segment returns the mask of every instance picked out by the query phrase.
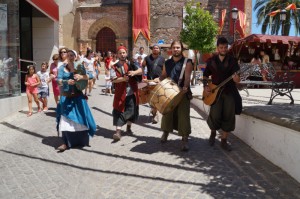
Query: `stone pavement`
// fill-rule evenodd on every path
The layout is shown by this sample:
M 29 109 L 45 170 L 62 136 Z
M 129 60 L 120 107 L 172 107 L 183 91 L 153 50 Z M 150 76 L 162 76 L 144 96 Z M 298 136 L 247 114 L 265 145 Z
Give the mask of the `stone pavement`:
M 47 113 L 37 113 L 30 117 L 26 117 L 27 108 L 5 119 L 0 122 L 0 199 L 21 198 L 70 198 L 74 199 L 131 198 L 135 199 L 147 198 L 151 199 L 156 198 L 266 198 L 300 198 L 300 187 L 298 183 L 279 168 L 271 163 L 234 136 L 229 137 L 234 149 L 230 154 L 220 149 L 218 141 L 215 147 L 209 147 L 207 143 L 209 131 L 205 121 L 205 115 L 191 108 L 192 133 L 190 139 L 190 151 L 186 153 L 180 151 L 180 138 L 175 133 L 170 135 L 169 141 L 162 145 L 159 140 L 161 135 L 160 124 L 151 125 L 149 117 L 149 107 L 145 105 L 140 106 L 140 118 L 137 124 L 133 125 L 134 136 L 124 136 L 120 142 L 112 143 L 112 136 L 114 129 L 112 122 L 112 97 L 98 94 L 103 87 L 103 75 L 88 101 L 98 126 L 96 134 L 91 141 L 91 147 L 80 149 L 72 149 L 58 154 L 54 149 L 62 143 L 55 130 L 55 109 L 51 108 Z M 50 96 L 50 108 L 54 106 L 52 96 Z

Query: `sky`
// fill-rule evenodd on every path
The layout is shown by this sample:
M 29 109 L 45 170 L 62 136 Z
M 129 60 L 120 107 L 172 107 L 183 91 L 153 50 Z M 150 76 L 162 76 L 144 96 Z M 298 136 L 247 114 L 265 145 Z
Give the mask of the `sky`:
M 255 4 L 256 0 L 252 0 L 252 25 L 251 29 L 252 29 L 251 33 L 256 34 L 254 33 L 258 34 L 262 34 L 261 31 L 261 26 L 257 26 L 257 22 L 256 13 L 253 8 Z M 294 26 L 292 23 L 291 29 L 289 33 L 289 36 L 295 36 L 295 31 Z M 279 32 L 281 32 L 280 30 Z M 299 34 L 298 36 L 300 36 Z M 268 31 L 267 32 L 268 34 Z

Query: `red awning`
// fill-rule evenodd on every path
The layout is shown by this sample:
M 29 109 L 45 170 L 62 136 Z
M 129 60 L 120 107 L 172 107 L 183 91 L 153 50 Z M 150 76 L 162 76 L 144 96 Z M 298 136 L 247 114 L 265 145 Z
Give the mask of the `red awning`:
M 269 35 L 257 34 L 253 34 L 241 39 L 240 40 L 240 41 L 249 42 L 256 42 L 265 43 L 267 42 L 276 43 L 280 42 L 284 44 L 290 44 L 290 42 L 292 42 L 296 43 L 300 42 L 300 37 L 294 36 L 285 36 Z
M 252 34 L 244 38 L 238 40 L 234 42 L 229 50 L 236 58 L 240 57 L 240 55 L 252 54 L 261 50 L 265 50 L 268 53 L 272 53 L 272 49 L 274 48 L 279 49 L 279 53 L 283 55 L 285 55 L 287 50 L 292 47 L 295 49 L 299 49 L 300 47 L 300 37 L 294 36 L 286 36 L 268 35 L 256 34 Z
M 28 2 L 37 9 L 54 21 L 59 21 L 59 7 L 54 0 L 27 0 L 27 2 Z

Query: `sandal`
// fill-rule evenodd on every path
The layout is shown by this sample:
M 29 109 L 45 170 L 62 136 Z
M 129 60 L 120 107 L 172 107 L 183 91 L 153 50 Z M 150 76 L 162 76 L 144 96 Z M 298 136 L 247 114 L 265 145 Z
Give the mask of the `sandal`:
M 56 149 L 60 152 L 65 152 L 63 151 L 67 150 L 67 148 L 68 148 L 66 144 L 63 144 Z
M 43 111 L 42 110 L 40 107 L 38 110 L 39 113 Z
M 28 112 L 27 117 L 28 117 L 32 116 L 32 112 Z

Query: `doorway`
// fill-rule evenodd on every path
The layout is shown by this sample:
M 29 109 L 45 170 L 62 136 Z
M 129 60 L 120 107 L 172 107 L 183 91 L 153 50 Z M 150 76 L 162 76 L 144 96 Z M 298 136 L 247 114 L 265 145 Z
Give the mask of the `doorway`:
M 103 55 L 103 51 L 104 52 L 110 51 L 115 53 L 116 51 L 116 36 L 113 30 L 107 27 L 103 27 L 98 33 L 96 39 L 96 51 L 98 52 L 100 51 Z

